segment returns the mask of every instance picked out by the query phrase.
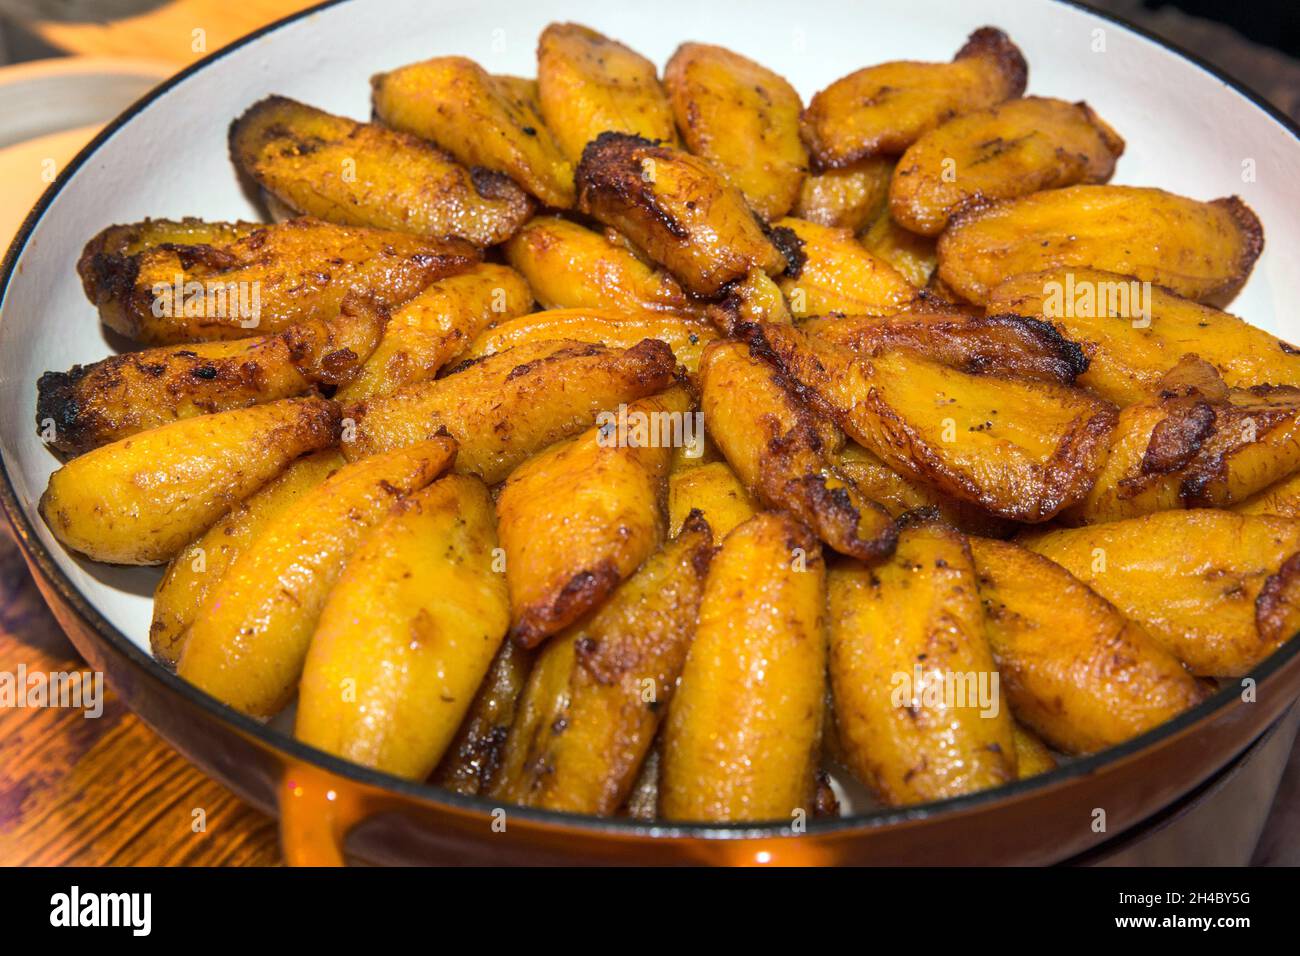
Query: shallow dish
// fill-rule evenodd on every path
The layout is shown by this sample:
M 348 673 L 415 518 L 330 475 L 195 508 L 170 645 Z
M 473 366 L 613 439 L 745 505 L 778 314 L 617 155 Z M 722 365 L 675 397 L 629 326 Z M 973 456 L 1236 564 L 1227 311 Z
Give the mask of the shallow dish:
M 220 51 L 165 84 L 109 127 L 75 159 L 34 209 L 9 252 L 0 281 L 0 453 L 5 479 L 0 495 L 43 592 L 81 652 L 140 715 L 195 762 L 254 804 L 279 815 L 290 862 L 337 862 L 345 850 L 373 860 L 455 862 L 1050 863 L 1092 850 L 1176 801 L 1222 768 L 1281 715 L 1300 690 L 1300 643 L 1294 642 L 1255 669 L 1256 697 L 1248 704 L 1236 686 L 1127 744 L 1009 787 L 927 805 L 812 822 L 802 836 L 777 827 L 653 825 L 509 808 L 504 832 L 492 802 L 402 781 L 331 758 L 228 709 L 163 669 L 147 653 L 147 631 L 156 571 L 105 567 L 77 560 L 57 545 L 36 514 L 36 502 L 56 461 L 34 433 L 35 380 L 41 372 L 96 360 L 107 351 L 104 333 L 72 270 L 85 240 L 107 224 L 156 217 L 253 218 L 259 212 L 233 173 L 226 152 L 226 124 L 258 98 L 276 92 L 358 119 L 368 115 L 368 77 L 383 69 L 440 54 L 467 54 L 495 73 L 531 75 L 534 37 L 551 20 L 579 21 L 626 41 L 660 65 L 685 38 L 722 42 L 786 75 L 805 98 L 851 68 L 894 58 L 945 60 L 973 28 L 992 23 L 1007 31 L 1027 55 L 1034 94 L 1088 99 L 1129 141 L 1114 182 L 1153 185 L 1200 199 L 1238 193 L 1262 218 L 1268 245 L 1232 310 L 1283 338 L 1300 338 L 1300 225 L 1293 217 L 1300 195 L 1292 170 L 1300 163 L 1300 140 L 1294 127 L 1204 68 L 1088 10 L 1058 3 L 918 0 L 901 7 L 758 3 L 736 11 L 670 0 L 653 7 L 612 8 L 589 0 L 522 4 L 493 0 L 473 5 L 349 0 L 306 11 Z

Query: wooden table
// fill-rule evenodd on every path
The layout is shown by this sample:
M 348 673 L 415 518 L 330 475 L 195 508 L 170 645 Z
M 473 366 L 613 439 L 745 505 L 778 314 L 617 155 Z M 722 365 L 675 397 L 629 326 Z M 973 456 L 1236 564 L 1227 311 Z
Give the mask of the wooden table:
M 102 716 L 88 720 L 79 709 L 0 708 L 0 865 L 272 865 L 280 862 L 275 824 L 195 769 L 143 724 L 106 688 Z M 16 674 L 21 663 L 29 674 L 81 671 L 85 666 L 43 602 L 6 527 L 0 533 L 0 671 Z M 194 833 L 193 824 L 196 808 L 205 810 L 205 830 Z

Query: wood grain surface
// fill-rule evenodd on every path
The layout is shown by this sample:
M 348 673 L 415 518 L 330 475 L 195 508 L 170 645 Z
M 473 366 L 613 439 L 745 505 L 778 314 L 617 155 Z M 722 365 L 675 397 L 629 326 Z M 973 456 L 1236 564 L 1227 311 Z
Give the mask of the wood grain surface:
M 275 824 L 194 768 L 143 724 L 105 686 L 102 715 L 88 719 L 80 709 L 0 707 L 0 865 L 272 865 L 280 862 Z M 16 675 L 21 664 L 29 675 L 81 671 L 85 666 L 44 604 L 4 523 L 0 523 L 0 671 Z

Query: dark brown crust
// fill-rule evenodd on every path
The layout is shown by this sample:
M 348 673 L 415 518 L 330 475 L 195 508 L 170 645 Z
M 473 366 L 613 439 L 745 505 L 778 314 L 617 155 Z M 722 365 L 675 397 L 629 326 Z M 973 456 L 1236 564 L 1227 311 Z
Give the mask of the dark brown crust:
M 645 210 L 673 238 L 684 242 L 689 240 L 689 232 L 670 212 L 662 208 L 657 197 L 639 170 L 640 160 L 646 157 L 664 159 L 673 155 L 656 141 L 636 135 L 606 131 L 585 146 L 575 173 L 575 185 L 577 192 L 577 207 L 581 212 L 601 218 L 597 210 L 604 197 L 613 197 L 628 206 Z
M 1200 300 L 1220 307 L 1226 306 L 1249 278 L 1256 262 L 1264 249 L 1265 239 L 1262 223 L 1252 209 L 1237 195 L 1210 200 L 1210 205 L 1221 207 L 1229 214 L 1243 239 L 1243 250 L 1234 274 L 1221 288 L 1206 296 Z
M 794 279 L 798 279 L 806 262 L 807 258 L 804 248 L 805 243 L 792 228 L 780 226 L 770 228 L 766 230 L 768 237 L 785 258 L 787 266 L 783 274 L 787 277 Z
M 1169 415 L 1156 424 L 1141 462 L 1141 475 L 1166 475 L 1186 467 L 1195 457 L 1215 430 L 1217 416 L 1213 407 L 1203 399 L 1177 400 Z
M 972 57 L 986 57 L 994 60 L 1007 80 L 1009 88 L 1007 99 L 1022 96 L 1027 86 L 1028 66 L 1023 54 L 1004 32 L 991 26 L 985 26 L 974 31 L 954 57 L 954 61 Z
M 627 236 L 630 241 L 668 269 L 689 293 L 715 299 L 728 284 L 743 278 L 754 267 L 771 273 L 785 267 L 785 260 L 765 232 L 765 226 L 753 213 L 739 192 L 705 161 L 685 152 L 639 136 L 605 131 L 585 146 L 574 175 L 578 210 Z M 644 161 L 648 159 L 673 164 L 695 178 L 695 187 L 710 195 L 665 195 L 645 173 Z M 707 256 L 697 255 L 702 245 L 691 240 L 705 227 L 684 211 L 697 209 L 697 200 L 709 202 L 709 209 L 724 226 L 714 229 Z
M 1296 636 L 1296 628 L 1300 623 L 1300 552 L 1288 557 L 1276 572 L 1267 578 L 1256 600 L 1256 626 L 1261 641 L 1270 648 L 1288 642 Z
M 1065 337 L 1054 325 L 1039 319 L 1006 313 L 984 316 L 931 307 L 877 320 L 857 322 L 851 317 L 823 323 L 812 320 L 808 332 L 867 358 L 892 349 L 904 349 L 972 375 L 1005 375 L 1070 385 L 1087 370 L 1089 362 L 1081 345 Z
M 548 604 L 525 608 L 511 631 L 511 638 L 522 648 L 534 648 L 547 637 L 573 622 L 586 611 L 598 605 L 618 586 L 622 578 L 614 562 L 607 559 L 593 568 L 577 572 L 559 589 Z

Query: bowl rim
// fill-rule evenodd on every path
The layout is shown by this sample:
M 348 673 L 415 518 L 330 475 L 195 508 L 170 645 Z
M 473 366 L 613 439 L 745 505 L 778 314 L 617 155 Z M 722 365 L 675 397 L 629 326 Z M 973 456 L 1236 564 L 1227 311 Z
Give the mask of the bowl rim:
M 1049 772 L 986 790 L 902 808 L 880 808 L 844 817 L 809 819 L 802 833 L 794 833 L 789 823 L 671 823 L 589 815 L 510 805 L 511 816 L 536 826 L 649 839 L 759 839 L 794 838 L 873 830 L 940 817 L 954 816 L 1059 787 L 1127 759 L 1187 731 L 1240 700 L 1240 681 L 1248 677 L 1261 684 L 1300 654 L 1300 641 L 1294 638 L 1237 681 L 1229 682 L 1198 705 L 1132 739 L 1088 756 L 1072 759 Z M 432 806 L 488 816 L 500 803 L 485 796 L 466 796 L 424 781 L 407 780 L 354 763 L 302 743 L 286 733 L 239 712 L 187 682 L 152 657 L 103 616 L 54 561 L 19 502 L 3 451 L 0 447 L 0 503 L 21 549 L 80 621 L 138 669 L 209 716 L 289 759 L 312 764 L 348 781 Z M 168 90 L 233 52 L 296 21 L 357 0 L 325 0 L 269 23 L 196 61 L 162 81 L 111 121 L 71 159 L 28 213 L 9 246 L 0 269 L 0 306 L 2 310 L 19 258 L 47 210 L 75 174 L 108 140 Z M 1256 92 L 1187 50 L 1115 14 L 1093 8 L 1080 0 L 1049 0 L 1090 14 L 1154 43 L 1215 78 L 1275 121 L 1299 143 L 1300 125 Z

